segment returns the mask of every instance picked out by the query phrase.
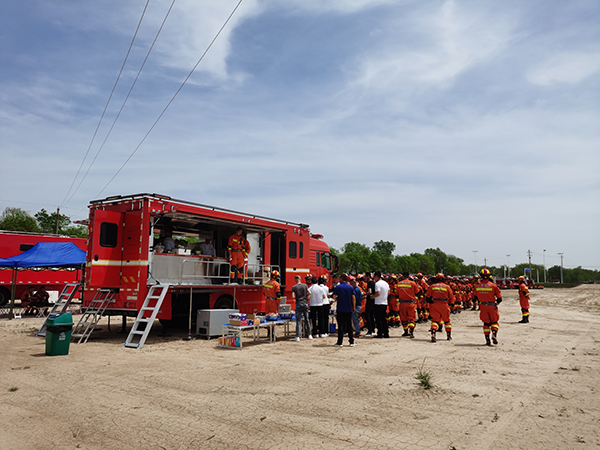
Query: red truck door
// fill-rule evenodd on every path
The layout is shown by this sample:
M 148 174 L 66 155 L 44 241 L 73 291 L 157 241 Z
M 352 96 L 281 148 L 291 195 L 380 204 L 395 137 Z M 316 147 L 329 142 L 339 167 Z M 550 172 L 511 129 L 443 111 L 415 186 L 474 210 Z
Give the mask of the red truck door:
M 100 210 L 94 211 L 93 228 L 91 235 L 91 250 L 87 257 L 90 262 L 90 274 L 89 283 L 91 287 L 119 287 L 120 283 L 123 243 L 123 214 L 116 212 Z

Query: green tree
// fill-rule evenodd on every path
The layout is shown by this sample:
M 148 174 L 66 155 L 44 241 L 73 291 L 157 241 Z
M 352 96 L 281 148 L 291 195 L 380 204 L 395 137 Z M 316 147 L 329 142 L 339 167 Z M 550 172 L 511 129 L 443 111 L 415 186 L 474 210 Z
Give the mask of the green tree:
M 463 267 L 464 269 L 464 260 L 453 255 L 448 255 L 447 260 L 445 266 L 445 273 L 452 276 L 460 275 L 464 274 Z
M 41 231 L 45 233 L 56 233 L 56 224 L 57 214 L 56 212 L 48 213 L 45 209 L 41 209 L 38 213 L 35 214 L 35 218 Z M 70 217 L 63 214 L 58 214 L 58 231 L 59 233 L 69 227 L 71 223 Z
M 437 248 L 435 249 L 429 248 L 425 250 L 424 254 L 428 256 L 433 260 L 434 264 L 434 268 L 435 272 L 445 273 L 446 265 L 448 258 L 447 256 L 441 249 Z
M 405 255 L 400 256 L 398 255 L 394 257 L 395 263 L 394 272 L 397 273 L 409 272 L 410 273 L 415 273 L 419 272 L 418 261 L 411 256 Z
M 339 256 L 340 271 L 348 273 L 356 273 L 367 270 L 368 265 L 368 258 L 370 254 L 369 248 L 365 245 L 355 242 L 349 242 L 342 247 L 342 251 Z
M 70 217 L 63 214 L 58 214 L 58 233 L 65 235 L 86 238 L 88 235 L 88 228 L 81 225 L 72 225 Z M 39 227 L 42 232 L 53 234 L 56 233 L 56 224 L 57 212 L 49 213 L 44 209 L 41 209 L 35 216 Z
M 422 254 L 416 253 L 411 253 L 410 255 L 416 263 L 416 267 L 414 268 L 415 272 L 420 272 L 424 274 L 435 274 L 435 265 L 434 261 L 430 256 Z
M 394 243 L 387 241 L 381 240 L 373 244 L 372 252 L 377 253 L 380 257 L 381 261 L 381 265 L 375 270 L 380 270 L 387 273 L 395 272 L 394 265 L 395 267 L 393 253 L 396 247 Z
M 36 232 L 40 231 L 35 219 L 32 217 L 25 211 L 20 208 L 12 207 L 7 207 L 0 217 L 0 229 L 4 230 L 13 231 Z

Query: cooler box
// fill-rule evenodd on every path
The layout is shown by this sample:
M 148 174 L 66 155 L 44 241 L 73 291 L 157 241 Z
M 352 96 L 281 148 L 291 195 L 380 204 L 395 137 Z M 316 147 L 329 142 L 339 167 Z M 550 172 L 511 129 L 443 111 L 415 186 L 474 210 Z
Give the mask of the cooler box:
M 232 314 L 239 313 L 239 310 L 235 309 L 202 309 L 197 311 L 197 321 L 196 323 L 197 327 L 196 334 L 209 340 L 211 337 L 222 336 L 222 325 L 229 323 L 229 315 Z

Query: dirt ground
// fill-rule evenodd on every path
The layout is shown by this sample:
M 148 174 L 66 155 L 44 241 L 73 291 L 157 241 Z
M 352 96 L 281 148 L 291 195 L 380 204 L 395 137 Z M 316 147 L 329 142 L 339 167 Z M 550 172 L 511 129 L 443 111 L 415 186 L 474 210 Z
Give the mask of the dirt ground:
M 452 316 L 454 340 L 430 343 L 426 325 L 417 326 L 415 340 L 400 337 L 401 331 L 393 328 L 390 340 L 358 338 L 356 347 L 334 348 L 335 337 L 296 341 L 281 337 L 276 343 L 247 344 L 242 351 L 216 348 L 216 340 L 182 340 L 188 332 L 164 338 L 157 324 L 143 349 L 124 348 L 119 320 L 113 321 L 110 333 L 105 320 L 86 344 L 71 344 L 69 356 L 45 357 L 45 339 L 34 336 L 43 319 L 0 319 L 0 419 L 0 449 L 104 449 L 375 449 L 587 449 L 600 447 L 600 286 L 586 285 L 571 289 L 550 289 L 531 291 L 531 324 L 519 324 L 520 312 L 516 291 L 503 291 L 498 347 L 486 348 L 478 313 L 470 310 Z M 414 378 L 419 370 L 430 373 L 434 387 L 425 391 Z

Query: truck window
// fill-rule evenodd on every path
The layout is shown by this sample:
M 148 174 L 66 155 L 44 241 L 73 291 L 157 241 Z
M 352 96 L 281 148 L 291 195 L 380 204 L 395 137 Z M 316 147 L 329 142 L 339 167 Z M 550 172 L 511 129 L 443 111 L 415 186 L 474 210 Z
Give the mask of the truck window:
M 289 258 L 294 259 L 298 258 L 297 257 L 297 242 L 293 241 L 290 241 L 289 244 Z
M 318 253 L 317 251 L 316 256 L 316 266 L 319 267 L 321 266 L 321 253 Z
M 108 222 L 102 222 L 100 229 L 100 246 L 105 247 L 109 247 L 113 248 L 117 246 L 118 226 L 117 224 Z
M 324 267 L 328 270 L 331 270 L 331 259 L 329 254 L 325 253 L 322 254 L 321 265 Z
M 303 258 L 303 242 L 300 242 L 299 245 L 299 258 Z
M 24 252 L 32 248 L 35 245 L 29 244 L 21 244 L 20 247 L 20 251 L 23 252 Z

